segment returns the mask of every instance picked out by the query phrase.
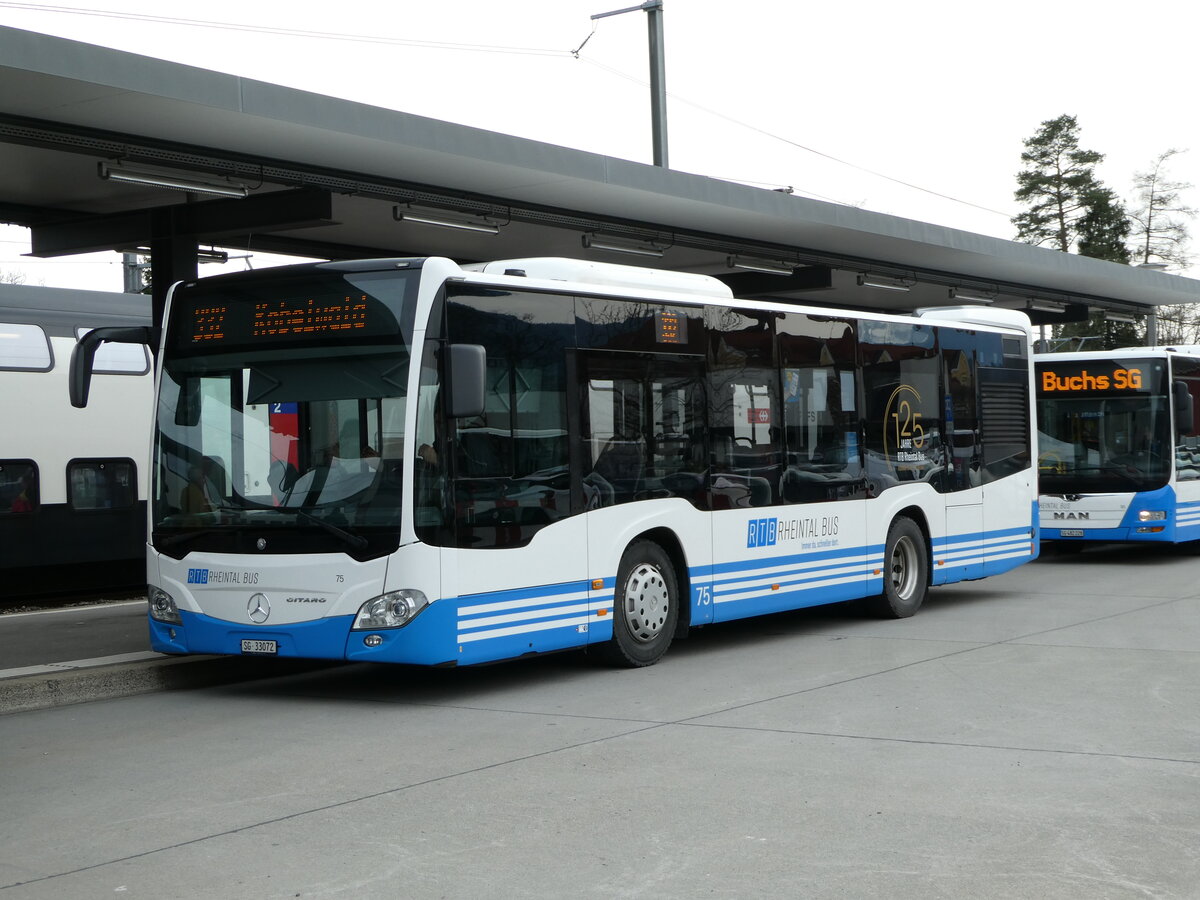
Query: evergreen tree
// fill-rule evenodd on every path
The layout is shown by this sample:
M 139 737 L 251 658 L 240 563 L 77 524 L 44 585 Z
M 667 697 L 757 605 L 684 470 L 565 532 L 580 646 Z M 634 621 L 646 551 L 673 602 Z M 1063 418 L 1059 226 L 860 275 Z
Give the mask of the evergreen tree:
M 1074 244 L 1078 222 L 1089 211 L 1088 200 L 1095 200 L 1100 187 L 1093 169 L 1104 157 L 1098 152 L 1081 149 L 1079 145 L 1079 126 L 1074 116 L 1063 115 L 1058 118 L 1042 122 L 1038 131 L 1024 142 L 1025 149 L 1020 157 L 1025 168 L 1017 174 L 1018 187 L 1014 196 L 1018 202 L 1030 207 L 1013 218 L 1018 240 L 1039 246 L 1047 245 L 1064 252 L 1070 252 Z
M 1084 196 L 1086 211 L 1076 224 L 1078 254 L 1127 265 L 1130 261 L 1130 252 L 1126 243 L 1131 226 L 1123 205 L 1115 193 L 1108 188 L 1097 185 Z M 1060 337 L 1090 337 L 1084 349 L 1102 349 L 1106 350 L 1139 345 L 1143 340 L 1143 326 L 1139 323 L 1112 322 L 1100 311 L 1092 313 L 1086 321 L 1059 326 L 1056 334 Z
M 1125 264 L 1129 264 L 1131 255 L 1126 242 L 1132 227 L 1123 204 L 1112 190 L 1097 184 L 1084 195 L 1083 200 L 1085 211 L 1076 224 L 1077 248 L 1079 255 Z

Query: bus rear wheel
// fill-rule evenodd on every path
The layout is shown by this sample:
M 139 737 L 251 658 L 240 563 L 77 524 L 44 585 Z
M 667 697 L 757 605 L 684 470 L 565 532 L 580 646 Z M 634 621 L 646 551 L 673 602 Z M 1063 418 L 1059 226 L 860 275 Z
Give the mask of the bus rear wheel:
M 929 556 L 923 532 L 914 521 L 906 517 L 899 517 L 892 524 L 889 530 L 885 547 L 883 574 L 883 593 L 868 599 L 866 605 L 869 612 L 882 618 L 905 618 L 915 614 L 926 598 L 929 586 Z
M 630 545 L 623 556 L 618 570 L 613 609 L 613 639 L 601 647 L 602 656 L 610 663 L 631 667 L 651 666 L 664 655 L 672 640 L 679 614 L 679 593 L 676 573 L 668 555 L 658 544 L 647 540 L 640 540 Z

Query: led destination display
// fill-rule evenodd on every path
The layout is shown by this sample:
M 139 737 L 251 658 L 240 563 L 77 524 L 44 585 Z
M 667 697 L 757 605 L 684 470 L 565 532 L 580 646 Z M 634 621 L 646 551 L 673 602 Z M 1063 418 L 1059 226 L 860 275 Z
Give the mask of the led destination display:
M 277 292 L 262 291 L 251 301 L 206 285 L 178 290 L 172 304 L 183 306 L 171 315 L 175 325 L 170 340 L 179 351 L 202 350 L 221 352 L 227 350 L 350 342 L 395 335 L 400 331 L 397 317 L 387 302 L 372 294 L 347 288 L 346 279 L 310 279 L 306 291 L 294 284 L 280 284 Z M 265 300 L 263 293 L 275 293 Z
M 1112 396 L 1153 393 L 1160 379 L 1162 365 L 1153 361 L 1132 359 L 1098 360 L 1082 361 L 1038 362 L 1036 369 L 1036 384 L 1038 396 L 1045 397 L 1100 394 Z

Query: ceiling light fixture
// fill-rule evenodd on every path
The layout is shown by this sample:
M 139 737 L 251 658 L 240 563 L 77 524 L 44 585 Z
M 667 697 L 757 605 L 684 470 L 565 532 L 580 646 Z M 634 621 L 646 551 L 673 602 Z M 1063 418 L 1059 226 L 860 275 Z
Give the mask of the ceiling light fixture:
M 1065 304 L 1046 300 L 1038 300 L 1034 299 L 1029 301 L 1026 309 L 1044 312 L 1062 313 L 1065 309 Z
M 500 226 L 484 217 L 457 217 L 453 213 L 433 212 L 411 207 L 393 206 L 393 217 L 395 221 L 428 225 L 488 234 L 498 234 Z
M 950 300 L 991 304 L 995 302 L 996 293 L 986 294 L 973 294 L 969 292 L 964 292 L 958 288 L 949 288 L 948 295 Z
M 797 266 L 783 261 L 765 260 L 733 256 L 728 256 L 727 261 L 728 267 L 770 274 L 788 276 L 792 275 Z
M 582 237 L 582 246 L 586 249 L 590 249 L 652 257 L 662 257 L 666 249 L 650 241 L 628 241 L 607 236 L 600 236 L 590 233 L 584 233 Z
M 1128 324 L 1133 324 L 1137 321 L 1134 315 L 1127 314 L 1109 311 L 1105 311 L 1105 319 L 1112 322 Z
M 857 284 L 861 286 L 879 289 L 903 292 L 908 292 L 916 281 L 910 282 L 898 279 L 892 279 L 882 276 L 869 276 L 865 274 L 859 274 L 857 277 Z
M 215 182 L 113 165 L 101 161 L 97 166 L 100 179 L 194 193 L 226 197 L 245 198 L 249 192 L 249 188 L 244 185 L 232 182 Z

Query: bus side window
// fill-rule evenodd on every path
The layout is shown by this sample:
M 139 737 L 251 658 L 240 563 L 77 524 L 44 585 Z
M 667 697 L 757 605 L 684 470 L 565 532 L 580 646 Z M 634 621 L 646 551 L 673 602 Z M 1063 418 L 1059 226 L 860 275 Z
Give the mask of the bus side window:
M 947 450 L 946 471 L 943 486 L 945 491 L 959 491 L 981 486 L 983 480 L 982 466 L 983 462 L 979 416 L 979 387 L 976 344 L 978 340 L 977 333 L 968 330 L 944 327 L 940 331 L 940 347 L 942 356 L 945 426 Z
M 864 496 L 858 423 L 856 366 L 857 344 L 852 320 L 789 313 L 777 323 L 783 375 L 783 436 L 786 456 L 781 490 L 784 503 L 822 502 Z
M 779 380 L 774 341 L 774 313 L 750 313 L 721 309 L 710 311 L 709 329 L 710 413 L 712 460 L 710 485 L 715 509 L 770 506 L 778 502 L 782 470 L 782 439 L 779 397 Z
M 454 434 L 451 472 L 454 480 L 448 495 L 453 508 L 454 543 L 463 548 L 484 549 L 523 546 L 542 528 L 571 514 L 570 477 L 568 463 L 566 384 L 566 351 L 574 342 L 574 299 L 559 295 L 500 291 L 456 284 L 447 298 L 448 340 L 485 346 L 487 361 L 483 415 L 450 421 L 444 430 Z
M 867 476 L 874 495 L 903 483 L 926 482 L 940 488 L 945 466 L 941 427 L 943 413 L 940 386 L 941 365 L 937 345 L 937 332 L 931 325 L 862 321 L 859 347 L 863 368 L 866 431 L 865 438 Z

